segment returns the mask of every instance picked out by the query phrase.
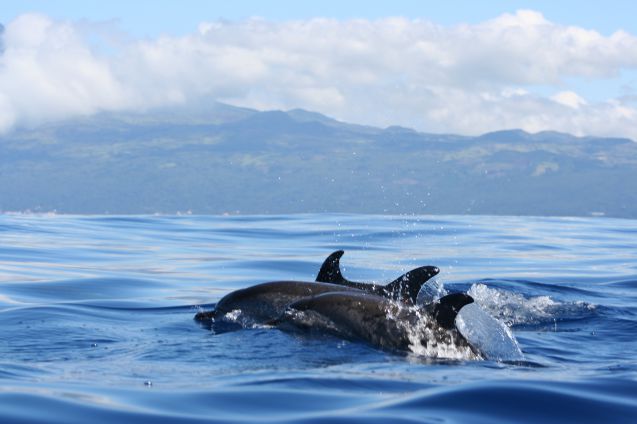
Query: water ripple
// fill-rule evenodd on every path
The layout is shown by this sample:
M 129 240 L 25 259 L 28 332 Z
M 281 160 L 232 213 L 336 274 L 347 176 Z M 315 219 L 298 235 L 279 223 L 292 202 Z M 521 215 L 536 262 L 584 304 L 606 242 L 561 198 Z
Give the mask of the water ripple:
M 319 422 L 635 422 L 637 384 L 637 221 L 611 219 L 431 216 L 376 216 L 337 214 L 315 214 L 284 216 L 70 216 L 25 214 L 0 216 L 0 422 L 91 422 L 264 422 L 314 423 Z M 483 308 L 511 326 L 524 356 L 524 361 L 443 361 L 379 351 L 371 346 L 328 335 L 289 334 L 268 327 L 215 335 L 192 319 L 199 307 L 210 309 L 227 292 L 259 282 L 290 279 L 313 280 L 325 256 L 341 247 L 347 252 L 341 261 L 345 275 L 352 280 L 386 282 L 419 265 L 440 266 L 439 280 L 448 291 L 469 291 Z

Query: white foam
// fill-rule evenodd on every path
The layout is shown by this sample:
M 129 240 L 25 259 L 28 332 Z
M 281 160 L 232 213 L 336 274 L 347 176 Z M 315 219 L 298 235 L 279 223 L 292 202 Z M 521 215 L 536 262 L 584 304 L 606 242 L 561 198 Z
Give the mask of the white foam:
M 417 322 L 412 324 L 404 323 L 410 343 L 409 347 L 412 353 L 417 356 L 435 359 L 474 360 L 483 359 L 468 346 L 463 344 L 459 344 L 457 338 L 452 331 L 448 331 L 441 328 L 428 315 L 419 313 L 419 318 Z
M 472 285 L 468 293 L 480 306 L 494 317 L 502 321 L 508 326 L 524 324 L 535 324 L 549 322 L 562 318 L 577 318 L 584 314 L 588 314 L 595 309 L 595 306 L 584 302 L 575 302 L 563 303 L 555 300 L 548 296 L 526 297 L 520 294 L 501 289 L 489 287 L 481 283 Z

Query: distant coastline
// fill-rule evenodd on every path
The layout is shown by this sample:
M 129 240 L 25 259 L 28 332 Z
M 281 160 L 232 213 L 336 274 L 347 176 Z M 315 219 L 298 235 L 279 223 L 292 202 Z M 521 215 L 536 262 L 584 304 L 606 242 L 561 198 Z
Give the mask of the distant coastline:
M 567 216 L 597 216 L 637 218 L 637 190 L 631 182 L 637 181 L 637 142 L 623 138 L 578 137 L 558 132 L 529 133 L 519 130 L 498 131 L 475 137 L 425 133 L 394 126 L 383 129 L 340 122 L 318 113 L 301 110 L 263 112 L 212 102 L 193 108 L 159 109 L 141 113 L 104 113 L 89 117 L 45 125 L 32 129 L 20 129 L 0 137 L 0 211 L 54 212 L 64 214 L 285 214 L 290 213 L 453 214 Z

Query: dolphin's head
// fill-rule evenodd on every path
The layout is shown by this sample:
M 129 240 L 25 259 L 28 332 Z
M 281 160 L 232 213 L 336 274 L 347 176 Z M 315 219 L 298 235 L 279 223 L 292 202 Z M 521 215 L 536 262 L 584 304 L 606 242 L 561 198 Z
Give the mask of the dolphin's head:
M 466 305 L 474 302 L 474 299 L 466 293 L 454 293 L 443 297 L 438 301 L 433 304 L 432 316 L 441 327 L 447 329 L 451 329 L 455 328 L 455 320 L 459 311 Z

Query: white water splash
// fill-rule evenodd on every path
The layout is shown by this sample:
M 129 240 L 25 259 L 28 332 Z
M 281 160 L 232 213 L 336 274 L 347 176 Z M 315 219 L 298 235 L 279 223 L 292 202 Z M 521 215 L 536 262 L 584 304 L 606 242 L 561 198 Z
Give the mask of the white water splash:
M 453 332 L 441 328 L 429 315 L 416 311 L 419 318 L 415 323 L 409 323 L 401 321 L 403 324 L 410 342 L 409 348 L 412 353 L 417 356 L 435 359 L 470 360 L 477 360 L 482 359 L 480 355 L 475 353 L 472 349 Z
M 255 322 L 253 318 L 248 315 L 244 314 L 241 309 L 235 309 L 223 315 L 223 319 L 226 323 L 237 324 L 244 328 L 272 328 L 272 326 L 264 323 Z
M 444 287 L 443 283 L 435 279 L 432 279 L 422 286 L 417 296 L 416 304 L 421 305 L 425 305 L 433 302 L 448 294 L 447 290 Z
M 419 336 L 412 337 L 412 334 L 419 334 L 416 332 L 410 333 L 410 349 L 413 354 L 417 356 L 435 359 L 469 360 L 478 360 L 482 359 L 481 357 L 472 351 L 470 347 L 466 346 L 458 346 L 451 342 L 437 342 L 433 343 L 431 342 L 423 345 Z
M 223 319 L 229 322 L 243 323 L 241 321 L 242 313 L 241 309 L 235 309 L 223 315 Z
M 456 326 L 458 330 L 480 354 L 484 358 L 498 361 L 507 360 L 522 360 L 524 357 L 518 343 L 508 326 L 503 322 L 493 317 L 478 305 L 474 303 L 466 306 L 461 310 L 456 319 Z M 424 347 L 419 339 L 418 330 L 410 332 L 411 348 L 414 353 L 430 357 L 457 359 L 482 359 L 469 349 L 469 352 L 453 343 L 435 343 Z M 433 302 L 448 294 L 442 282 L 435 280 L 430 280 L 422 288 L 418 295 L 417 300 L 417 305 L 425 305 Z M 476 299 L 476 291 L 467 294 L 469 294 Z M 489 296 L 485 293 L 481 293 L 485 297 Z M 490 290 L 483 284 L 484 289 Z M 431 337 L 431 333 L 425 335 Z
M 570 302 L 564 303 L 554 300 L 547 296 L 526 297 L 520 294 L 501 289 L 491 288 L 481 283 L 472 285 L 468 293 L 482 308 L 498 319 L 504 322 L 508 326 L 524 324 L 534 324 L 552 322 L 558 319 L 572 319 L 587 315 L 595 310 L 595 306 L 584 302 Z

